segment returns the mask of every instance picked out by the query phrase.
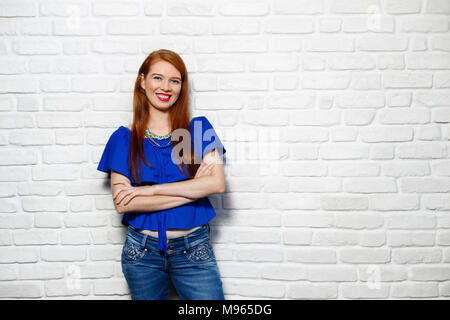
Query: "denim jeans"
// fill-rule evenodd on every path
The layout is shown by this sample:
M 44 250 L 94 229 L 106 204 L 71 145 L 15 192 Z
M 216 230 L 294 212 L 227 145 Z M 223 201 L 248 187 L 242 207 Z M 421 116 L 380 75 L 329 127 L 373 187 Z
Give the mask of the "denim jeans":
M 168 239 L 168 249 L 166 254 L 158 250 L 158 239 L 135 230 L 132 226 L 128 226 L 128 231 L 122 252 L 122 270 L 129 287 L 133 300 L 168 300 L 169 279 L 171 280 L 181 300 L 225 300 L 222 288 L 222 283 L 212 247 L 210 243 L 210 234 L 209 225 L 204 225 L 198 229 L 182 237 Z

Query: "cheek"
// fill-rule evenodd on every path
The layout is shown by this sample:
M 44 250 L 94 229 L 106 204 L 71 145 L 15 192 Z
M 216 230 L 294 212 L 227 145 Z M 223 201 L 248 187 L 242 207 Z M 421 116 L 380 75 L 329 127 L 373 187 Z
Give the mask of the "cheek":
M 181 93 L 181 87 L 177 88 L 175 88 L 174 91 L 174 95 L 179 96 Z

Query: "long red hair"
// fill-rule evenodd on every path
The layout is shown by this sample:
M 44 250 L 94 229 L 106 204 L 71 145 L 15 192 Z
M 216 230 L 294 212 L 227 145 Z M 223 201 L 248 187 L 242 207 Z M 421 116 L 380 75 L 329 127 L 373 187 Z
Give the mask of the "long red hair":
M 151 53 L 143 62 L 138 72 L 134 87 L 133 104 L 133 121 L 131 127 L 129 161 L 133 178 L 137 184 L 141 184 L 141 165 L 143 160 L 149 167 L 155 168 L 147 160 L 143 151 L 143 145 L 146 127 L 150 120 L 149 102 L 144 90 L 141 89 L 141 74 L 147 75 L 152 64 L 160 60 L 166 61 L 173 65 L 181 74 L 182 81 L 182 86 L 180 94 L 177 100 L 169 111 L 169 115 L 172 131 L 179 128 L 183 128 L 189 131 L 190 127 L 188 93 L 189 93 L 187 68 L 179 55 L 171 50 L 161 49 Z M 181 148 L 180 157 L 188 170 L 188 174 L 184 171 L 181 164 L 177 165 L 181 172 L 189 178 L 193 178 L 200 164 L 194 164 L 194 155 L 191 151 L 190 161 L 185 162 L 186 159 Z M 176 141 L 172 140 L 173 148 L 182 141 Z

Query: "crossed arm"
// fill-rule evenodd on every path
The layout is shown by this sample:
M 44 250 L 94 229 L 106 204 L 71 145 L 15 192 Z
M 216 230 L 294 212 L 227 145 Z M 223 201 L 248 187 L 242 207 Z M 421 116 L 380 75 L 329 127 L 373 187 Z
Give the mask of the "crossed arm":
M 126 176 L 114 171 L 111 172 L 111 187 L 115 208 L 118 213 L 133 212 L 149 212 L 163 210 L 183 205 L 212 194 L 225 192 L 225 179 L 223 165 L 221 158 L 215 149 L 205 155 L 194 179 L 187 180 L 176 182 L 136 187 L 131 186 L 130 180 Z

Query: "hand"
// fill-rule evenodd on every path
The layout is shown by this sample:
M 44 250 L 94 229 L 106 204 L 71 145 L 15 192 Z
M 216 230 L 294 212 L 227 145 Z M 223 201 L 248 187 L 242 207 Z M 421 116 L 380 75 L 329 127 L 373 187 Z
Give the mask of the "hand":
M 128 204 L 134 197 L 139 196 L 151 196 L 155 194 L 154 186 L 144 186 L 134 187 L 123 181 L 119 181 L 112 184 L 115 185 L 121 184 L 125 186 L 119 188 L 113 195 L 113 199 L 116 205 L 118 205 L 123 201 L 124 206 Z
M 194 177 L 194 179 L 197 178 L 204 176 L 206 176 L 210 174 L 214 163 L 209 163 L 209 164 L 203 161 L 202 162 L 196 173 Z

